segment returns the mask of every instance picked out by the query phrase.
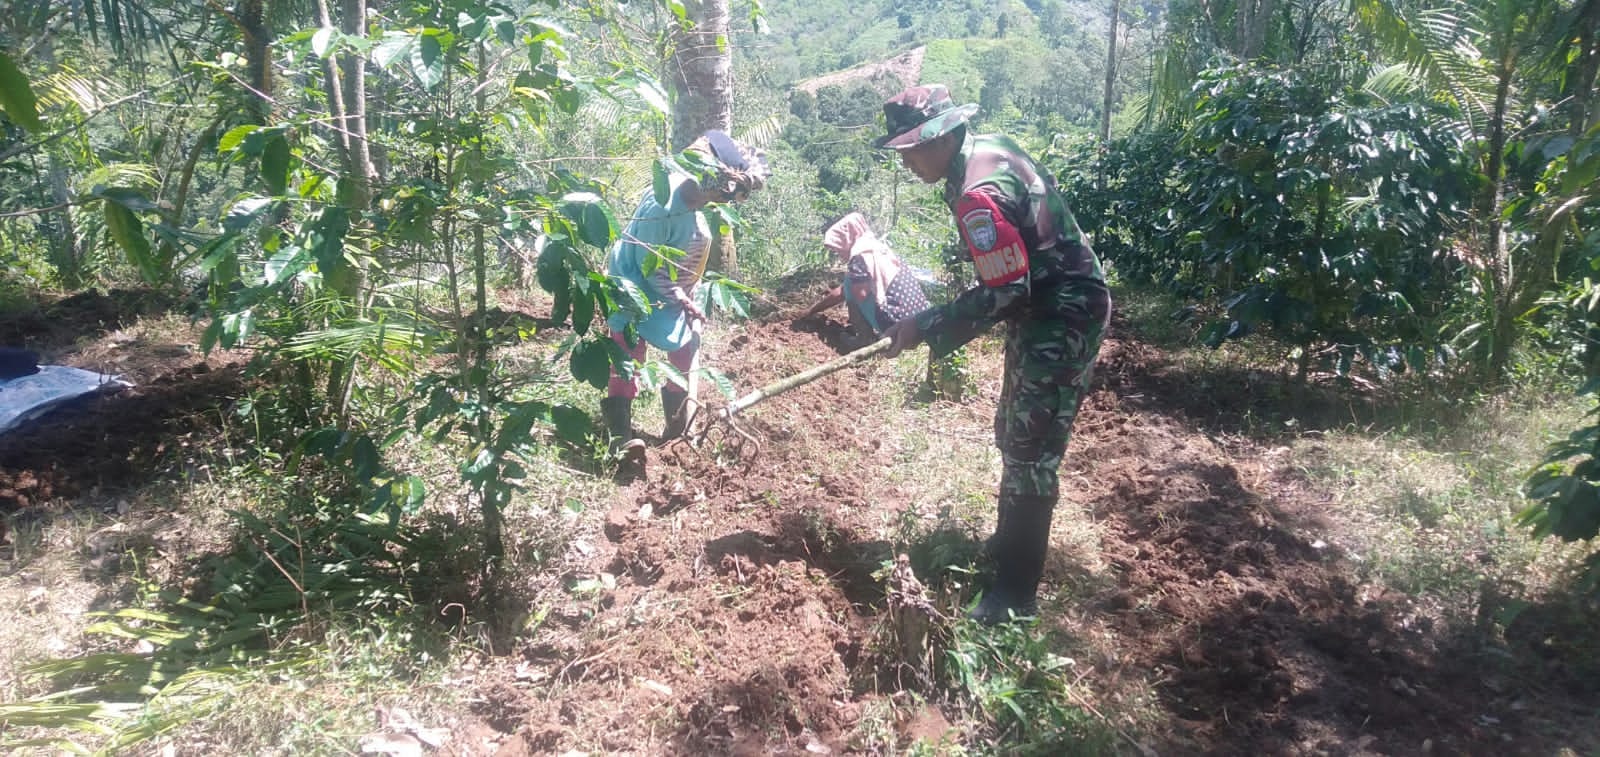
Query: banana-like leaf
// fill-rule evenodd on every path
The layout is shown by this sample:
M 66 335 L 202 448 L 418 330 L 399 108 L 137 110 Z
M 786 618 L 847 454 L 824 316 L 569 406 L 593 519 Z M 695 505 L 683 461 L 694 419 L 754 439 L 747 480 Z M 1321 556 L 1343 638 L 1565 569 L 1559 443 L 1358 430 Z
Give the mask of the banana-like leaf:
M 162 271 L 153 254 L 151 245 L 139 218 L 126 207 L 113 201 L 108 200 L 103 203 L 106 226 L 112 238 L 123 250 L 147 282 L 156 283 L 165 280 L 166 272 Z
M 36 133 L 43 129 L 39 117 L 37 100 L 30 82 L 26 76 L 7 54 L 0 50 L 0 107 L 10 120 L 27 130 Z

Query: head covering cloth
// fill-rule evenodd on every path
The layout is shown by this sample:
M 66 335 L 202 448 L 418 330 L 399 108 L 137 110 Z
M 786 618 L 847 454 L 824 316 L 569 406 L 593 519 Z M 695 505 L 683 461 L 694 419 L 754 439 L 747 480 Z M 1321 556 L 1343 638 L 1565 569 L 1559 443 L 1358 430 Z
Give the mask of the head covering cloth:
M 890 284 L 902 269 L 902 263 L 885 242 L 876 236 L 861 213 L 851 212 L 825 230 L 823 246 L 844 261 L 860 256 L 863 260 L 871 276 L 874 299 L 880 308 L 886 306 L 887 292 Z
M 721 130 L 707 130 L 686 148 L 684 152 L 695 152 L 714 161 L 718 166 L 716 175 L 707 188 L 717 190 L 730 199 L 741 200 L 753 192 L 763 188 L 771 173 L 763 150 L 734 140 Z

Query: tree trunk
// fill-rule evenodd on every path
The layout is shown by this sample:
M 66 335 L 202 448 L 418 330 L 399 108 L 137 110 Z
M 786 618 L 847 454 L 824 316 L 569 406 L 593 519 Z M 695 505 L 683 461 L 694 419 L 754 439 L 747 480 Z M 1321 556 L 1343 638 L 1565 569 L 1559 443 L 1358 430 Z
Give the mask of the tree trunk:
M 247 81 L 252 90 L 250 100 L 254 122 L 263 125 L 270 123 L 272 115 L 272 103 L 270 99 L 273 88 L 271 50 L 271 30 L 266 22 L 265 0 L 240 0 L 234 13 L 234 18 L 240 29 L 244 44 L 247 69 Z
M 730 12 L 728 0 L 685 0 L 689 23 L 677 29 L 668 72 L 675 94 L 672 141 L 675 150 L 684 148 L 706 130 L 713 129 L 732 132 L 732 63 L 729 45 Z M 729 276 L 737 275 L 738 266 L 737 253 L 731 236 L 718 234 L 714 242 L 708 266 Z
M 59 234 L 49 242 L 53 250 L 52 261 L 63 286 L 69 289 L 77 289 L 83 282 L 83 242 L 77 234 L 71 209 L 68 205 L 72 199 L 69 183 L 69 169 L 54 149 L 48 152 L 49 184 L 53 202 L 61 208 L 53 214 L 58 218 Z
M 1272 17 L 1276 10 L 1276 0 L 1238 0 L 1235 12 L 1235 50 L 1241 59 L 1250 60 L 1261 56 L 1265 49 L 1265 44 Z
M 69 289 L 76 289 L 82 284 L 83 272 L 84 243 L 77 233 L 70 204 L 71 198 L 69 168 L 60 155 L 58 147 L 51 147 L 47 152 L 49 189 L 52 201 L 59 209 L 51 214 L 54 218 L 52 225 L 58 226 L 59 231 L 48 240 L 51 262 L 63 286 Z M 55 70 L 56 64 L 52 38 L 42 41 L 37 48 L 37 54 L 47 70 Z
M 1112 0 L 1111 9 L 1108 20 L 1109 27 L 1106 64 L 1100 131 L 1100 140 L 1102 161 L 1097 180 L 1097 189 L 1104 190 L 1107 182 L 1106 167 L 1103 159 L 1109 150 L 1111 123 L 1111 114 L 1114 103 L 1114 87 L 1116 72 L 1116 57 L 1118 28 L 1120 17 L 1121 0 Z
M 731 52 L 727 45 L 730 13 L 728 0 L 689 0 L 684 3 L 688 11 L 688 24 L 677 29 L 670 67 L 670 73 L 676 95 L 672 139 L 674 149 L 682 149 L 707 129 L 732 130 L 732 71 Z
M 367 95 L 365 61 L 362 56 L 345 51 L 340 60 L 345 111 L 343 123 L 348 139 L 354 191 L 349 203 L 352 208 L 365 211 L 370 204 L 371 187 L 377 176 L 372 160 L 367 121 Z M 364 37 L 366 33 L 367 0 L 341 0 L 341 32 L 346 35 Z
M 210 123 L 189 148 L 179 173 L 178 184 L 170 204 L 170 208 L 161 212 L 166 223 L 174 228 L 185 228 L 185 218 L 194 175 L 202 154 L 216 148 L 212 144 L 224 122 L 220 118 Z M 161 241 L 161 258 L 165 260 L 176 260 L 179 253 L 172 241 L 164 237 Z
M 1573 116 L 1569 125 L 1569 133 L 1574 137 L 1580 136 L 1600 123 L 1600 109 L 1595 102 L 1595 90 L 1600 69 L 1600 0 L 1587 0 L 1574 31 L 1577 38 L 1577 59 L 1572 68 L 1571 82 L 1569 86 L 1573 99 Z
M 1515 63 L 1514 55 L 1506 52 L 1498 60 L 1496 92 L 1490 127 L 1486 173 L 1488 183 L 1479 207 L 1480 216 L 1488 219 L 1487 239 L 1488 259 L 1492 263 L 1491 314 L 1491 348 L 1487 367 L 1491 377 L 1497 379 L 1505 374 L 1516 335 L 1516 313 L 1513 305 L 1516 299 L 1516 287 L 1520 285 L 1516 269 L 1507 245 L 1504 223 L 1501 219 L 1503 192 L 1504 154 L 1507 140 L 1506 121 L 1509 95 Z

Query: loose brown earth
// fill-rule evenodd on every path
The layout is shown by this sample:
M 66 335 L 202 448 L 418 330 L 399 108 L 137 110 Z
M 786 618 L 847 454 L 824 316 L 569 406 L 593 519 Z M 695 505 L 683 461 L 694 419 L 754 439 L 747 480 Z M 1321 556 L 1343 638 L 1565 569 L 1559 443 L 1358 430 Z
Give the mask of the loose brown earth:
M 77 401 L 52 412 L 48 421 L 0 438 L 0 512 L 16 510 L 56 497 L 77 497 L 146 480 L 153 466 L 170 458 L 169 453 L 219 425 L 228 405 L 241 394 L 242 384 L 239 356 L 202 356 L 189 344 L 141 335 L 117 333 L 143 316 L 169 313 L 178 303 L 172 298 L 145 290 L 115 290 L 108 294 L 91 290 L 0 320 L 0 345 L 21 347 L 38 352 L 42 363 L 71 365 L 123 377 L 134 386 L 116 394 Z
M 1281 448 L 1234 433 L 1244 400 L 1192 389 L 1197 384 L 1119 322 L 1104 348 L 1093 393 L 1082 410 L 1063 478 L 1064 500 L 1084 507 L 1101 528 L 1098 565 L 1058 545 L 1048 569 L 1042 634 L 1069 640 L 1099 628 L 1105 636 L 1072 674 L 1087 701 L 1143 746 L 1162 754 L 1547 754 L 1584 736 L 1560 732 L 1564 712 L 1594 711 L 1594 685 L 1564 671 L 1560 657 L 1523 654 L 1544 630 L 1531 627 L 1510 644 L 1514 673 L 1446 626 L 1414 611 L 1409 598 L 1361 583 L 1351 559 L 1321 538 L 1339 526 L 1328 497 L 1287 464 Z M 594 539 L 574 545 L 580 557 L 566 578 L 571 598 L 556 604 L 520 649 L 479 669 L 471 696 L 487 730 L 454 743 L 460 753 L 528 754 L 588 750 L 650 754 L 838 753 L 862 750 L 861 724 L 869 712 L 896 711 L 902 737 L 983 741 L 984 733 L 946 734 L 960 713 L 916 706 L 888 685 L 878 640 L 885 590 L 875 574 L 899 547 L 880 536 L 913 502 L 905 487 L 890 482 L 898 452 L 880 431 L 884 418 L 853 413 L 867 393 L 911 390 L 880 365 L 843 371 L 759 405 L 745 424 L 764 447 L 751 464 L 674 447 L 652 449 L 649 477 L 620 489 Z M 147 367 L 140 389 L 66 409 L 46 425 L 0 442 L 0 506 L 136 483 L 164 451 L 198 428 L 209 428 L 240 387 L 237 368 L 187 357 Z M 837 324 L 799 330 L 773 313 L 734 330 L 717 346 L 716 363 L 744 390 L 833 358 Z M 980 362 L 979 397 L 941 408 L 945 433 L 982 438 L 995 396 L 993 361 Z M 1117 718 L 1119 696 L 1142 686 L 1157 693 L 1159 716 L 1130 726 Z M 0 323 L 0 334 L 50 350 L 29 328 L 52 333 L 60 318 Z

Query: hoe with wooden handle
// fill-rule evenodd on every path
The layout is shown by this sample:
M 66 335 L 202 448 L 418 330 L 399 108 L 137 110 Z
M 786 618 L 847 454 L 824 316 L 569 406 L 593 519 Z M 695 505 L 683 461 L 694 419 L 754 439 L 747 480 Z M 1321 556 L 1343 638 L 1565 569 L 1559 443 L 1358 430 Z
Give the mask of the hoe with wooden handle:
M 690 444 L 697 448 L 704 442 L 713 429 L 725 425 L 745 441 L 756 446 L 756 455 L 760 455 L 761 445 L 756 438 L 738 427 L 734 420 L 734 416 L 754 405 L 795 388 L 808 384 L 847 367 L 859 364 L 887 350 L 891 344 L 891 338 L 885 337 L 872 344 L 849 353 L 829 362 L 763 386 L 740 397 L 715 412 L 700 429 L 689 437 Z

